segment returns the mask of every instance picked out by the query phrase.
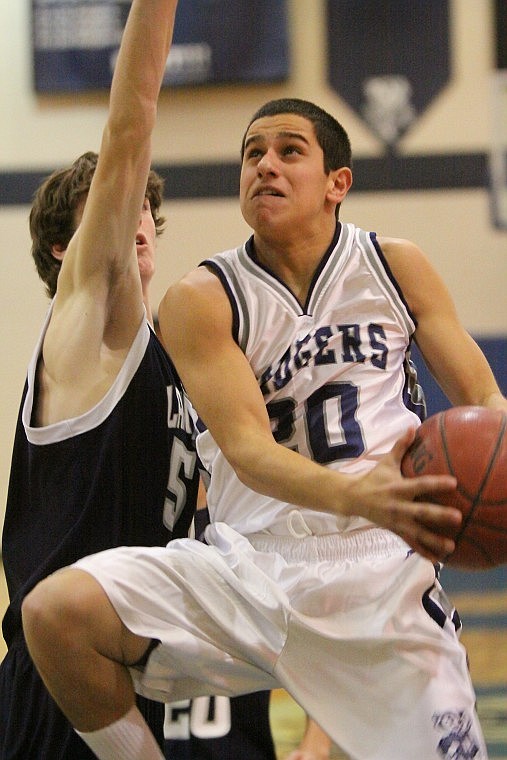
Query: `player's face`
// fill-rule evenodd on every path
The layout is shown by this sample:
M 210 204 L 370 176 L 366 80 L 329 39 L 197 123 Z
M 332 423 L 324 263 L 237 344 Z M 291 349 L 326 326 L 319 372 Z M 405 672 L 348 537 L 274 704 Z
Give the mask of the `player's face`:
M 260 118 L 251 124 L 245 137 L 245 148 L 240 181 L 240 204 L 245 221 L 259 234 L 281 234 L 284 230 L 293 235 L 295 229 L 303 230 L 314 225 L 318 226 L 325 208 L 330 203 L 329 190 L 331 185 L 330 176 L 325 174 L 323 152 L 317 141 L 312 123 L 304 117 L 292 114 L 281 114 Z

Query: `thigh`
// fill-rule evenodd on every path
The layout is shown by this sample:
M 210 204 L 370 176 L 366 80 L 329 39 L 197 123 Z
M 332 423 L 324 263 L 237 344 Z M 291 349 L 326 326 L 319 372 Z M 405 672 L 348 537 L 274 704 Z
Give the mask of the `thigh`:
M 285 642 L 289 612 L 277 583 L 255 564 L 255 551 L 239 536 L 237 541 L 246 543 L 245 552 L 234 547 L 225 553 L 196 541 L 183 539 L 171 542 L 167 547 L 122 547 L 79 560 L 74 566 L 91 574 L 102 587 L 123 625 L 136 637 L 159 641 L 143 668 L 131 668 L 136 690 L 146 696 L 168 701 L 209 694 L 233 695 L 278 686 L 272 674 L 274 665 Z M 131 652 L 138 638 L 125 637 Z
M 484 741 L 475 710 L 475 696 L 468 671 L 466 653 L 451 625 L 439 625 L 426 609 L 422 599 L 435 578 L 430 563 L 416 555 L 405 560 L 391 561 L 375 566 L 376 580 L 369 585 L 376 590 L 368 599 L 368 588 L 358 582 L 360 566 L 352 573 L 345 572 L 336 586 L 336 594 L 344 594 L 349 606 L 337 616 L 309 621 L 302 616 L 293 615 L 285 648 L 277 664 L 276 673 L 281 683 L 347 754 L 354 758 L 374 760 L 438 760 L 455 757 L 468 757 L 483 760 L 487 757 Z M 383 595 L 378 596 L 379 578 L 385 572 Z

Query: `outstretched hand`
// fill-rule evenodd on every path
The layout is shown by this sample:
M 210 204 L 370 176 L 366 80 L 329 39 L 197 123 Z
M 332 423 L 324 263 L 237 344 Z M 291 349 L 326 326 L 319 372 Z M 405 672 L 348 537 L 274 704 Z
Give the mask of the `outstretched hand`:
M 366 474 L 355 478 L 350 494 L 352 504 L 356 501 L 361 504 L 361 514 L 373 522 L 394 532 L 404 539 L 415 551 L 434 562 L 442 560 L 454 551 L 455 546 L 453 538 L 461 526 L 462 514 L 458 509 L 437 504 L 439 494 L 446 493 L 455 490 L 457 483 L 454 477 L 447 475 L 427 475 L 411 478 L 404 478 L 401 473 L 401 461 L 415 434 L 415 430 L 409 430 L 396 443 L 388 454 L 384 455 L 373 469 Z

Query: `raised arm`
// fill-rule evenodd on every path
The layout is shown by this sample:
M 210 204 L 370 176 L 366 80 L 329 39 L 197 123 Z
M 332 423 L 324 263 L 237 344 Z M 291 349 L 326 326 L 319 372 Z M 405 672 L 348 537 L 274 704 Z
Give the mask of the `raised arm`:
M 126 24 L 113 76 L 108 117 L 103 133 L 97 166 L 84 207 L 76 220 L 77 229 L 65 253 L 59 277 L 51 322 L 44 343 L 43 401 L 44 407 L 42 417 L 45 422 L 82 413 L 101 397 L 117 374 L 136 334 L 144 315 L 143 292 L 136 251 L 136 234 L 144 219 L 151 223 L 150 209 L 144 200 L 151 159 L 151 138 L 156 119 L 157 102 L 172 36 L 177 0 L 134 0 Z
M 151 158 L 151 136 L 156 120 L 157 102 L 172 36 L 177 0 L 134 0 L 124 32 L 111 87 L 109 113 L 103 134 L 98 163 L 83 216 L 80 232 L 76 237 L 77 246 L 78 270 L 86 279 L 94 277 L 97 269 L 122 273 L 129 266 L 135 271 L 134 243 L 144 198 Z

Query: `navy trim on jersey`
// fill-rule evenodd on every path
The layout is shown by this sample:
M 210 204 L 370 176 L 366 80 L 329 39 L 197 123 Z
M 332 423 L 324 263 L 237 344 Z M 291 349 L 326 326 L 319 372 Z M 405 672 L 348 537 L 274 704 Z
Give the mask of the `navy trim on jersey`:
M 309 306 L 317 283 L 329 259 L 337 246 L 342 230 L 342 226 L 340 222 L 337 222 L 332 240 L 328 248 L 322 257 L 316 269 L 311 281 L 306 300 L 303 307 L 305 314 L 309 314 Z
M 375 232 L 370 232 L 370 238 L 385 269 L 386 273 L 394 286 L 400 298 L 403 302 L 416 328 L 417 328 L 417 320 L 412 312 L 396 279 L 393 274 L 379 243 Z
M 298 307 L 298 310 L 304 313 L 304 308 L 297 297 L 287 283 L 283 280 L 267 266 L 258 260 L 255 250 L 253 235 L 245 244 L 245 250 L 248 257 L 252 263 L 280 285 L 286 293 L 289 293 L 296 303 Z
M 233 321 L 232 324 L 232 331 L 235 342 L 240 345 L 239 333 L 240 319 L 239 311 L 236 302 L 234 295 L 224 273 L 214 260 L 206 259 L 198 266 L 205 266 L 213 270 L 213 272 L 219 279 L 225 291 L 231 305 Z
M 286 283 L 282 280 L 266 266 L 257 261 L 253 246 L 253 237 L 239 250 L 239 261 L 242 267 L 256 278 L 260 282 L 266 285 L 277 293 L 280 298 L 286 303 L 287 307 L 294 311 L 300 317 L 303 313 L 303 309 L 298 299 Z M 237 289 L 241 292 L 241 288 Z
M 425 393 L 423 387 L 418 381 L 418 372 L 417 367 L 411 357 L 411 351 L 413 343 L 413 338 L 411 338 L 407 349 L 405 353 L 404 366 L 405 379 L 402 393 L 403 400 L 406 407 L 417 415 L 421 422 L 425 420 L 427 416 L 427 409 Z
M 301 308 L 301 304 L 289 286 L 267 266 L 261 262 L 259 260 L 256 253 L 254 243 L 254 237 L 253 235 L 245 242 L 245 250 L 248 257 L 254 265 L 262 270 L 275 280 L 281 285 L 283 286 L 284 290 L 288 291 Z

